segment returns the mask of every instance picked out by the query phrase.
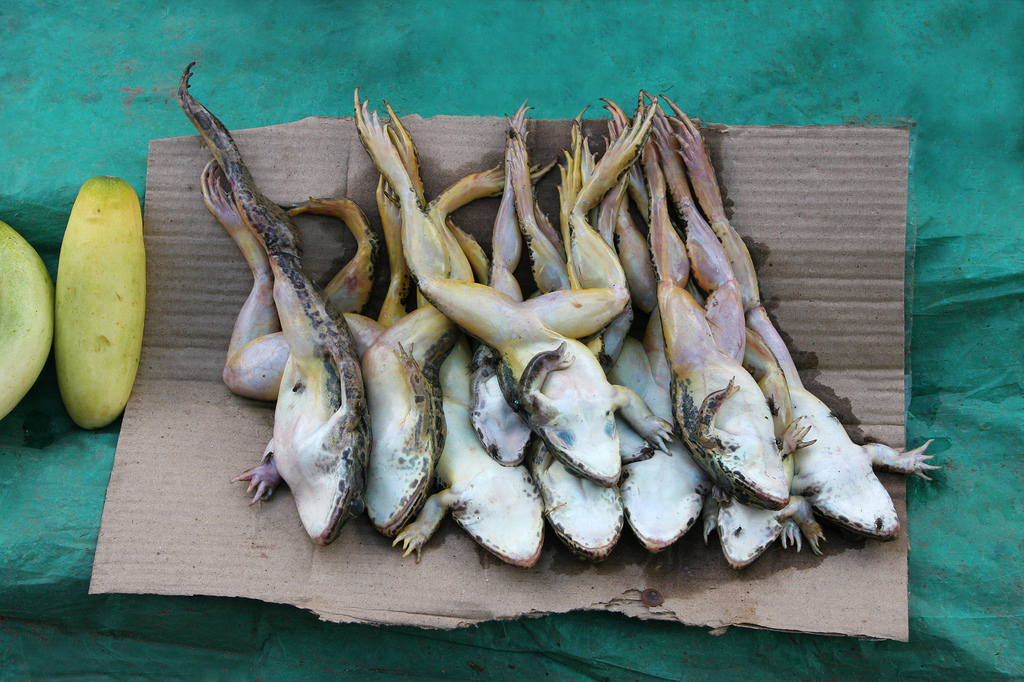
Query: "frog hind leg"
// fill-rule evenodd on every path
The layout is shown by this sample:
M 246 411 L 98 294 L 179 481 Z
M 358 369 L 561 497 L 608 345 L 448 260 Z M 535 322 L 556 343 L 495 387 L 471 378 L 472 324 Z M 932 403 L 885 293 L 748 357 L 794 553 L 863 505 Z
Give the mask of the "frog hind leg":
M 702 507 L 702 534 L 705 545 L 707 545 L 709 538 L 712 533 L 717 531 L 718 525 L 718 519 L 721 503 L 721 492 L 716 486 L 710 494 L 706 495 Z
M 204 202 L 211 213 L 237 245 L 253 274 L 253 286 L 237 317 L 229 344 L 222 376 L 225 383 L 232 392 L 251 398 L 271 401 L 276 400 L 280 377 L 287 354 L 287 345 L 279 334 L 281 327 L 273 295 L 274 280 L 266 251 L 238 213 L 234 198 L 223 172 L 215 159 L 211 160 L 201 173 L 200 184 Z
M 283 369 L 289 353 L 288 345 L 282 332 L 276 332 L 255 338 L 229 356 L 222 374 L 223 381 L 231 391 L 238 395 L 259 400 L 276 401 L 279 393 Z
M 287 213 L 291 217 L 305 213 L 324 215 L 336 218 L 343 222 L 350 231 L 356 242 L 357 247 L 355 255 L 331 280 L 323 290 L 341 313 L 358 312 L 362 310 L 370 296 L 374 279 L 374 270 L 380 249 L 378 240 L 362 210 L 352 200 L 345 198 L 335 199 L 313 199 L 292 208 Z
M 784 549 L 791 545 L 795 546 L 798 552 L 802 550 L 802 537 L 806 538 L 814 554 L 819 555 L 823 554 L 818 544 L 826 540 L 821 525 L 814 519 L 812 507 L 809 501 L 801 496 L 792 496 L 788 505 L 780 514 L 780 520 L 784 519 L 781 535 L 781 541 Z
M 929 440 L 923 445 L 909 451 L 897 449 L 878 443 L 866 444 L 863 449 L 870 459 L 873 467 L 877 470 L 914 475 L 929 481 L 933 480 L 923 472 L 942 468 L 925 462 L 934 456 L 925 454 L 928 447 L 933 441 Z

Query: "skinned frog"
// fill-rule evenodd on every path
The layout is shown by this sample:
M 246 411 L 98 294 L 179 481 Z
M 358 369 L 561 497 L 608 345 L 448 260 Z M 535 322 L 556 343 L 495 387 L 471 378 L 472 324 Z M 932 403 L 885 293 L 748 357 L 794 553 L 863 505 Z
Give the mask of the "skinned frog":
M 767 401 L 753 378 L 740 364 L 745 336 L 738 293 L 720 244 L 695 213 L 688 226 L 685 244 L 669 221 L 664 176 L 659 161 L 660 154 L 653 141 L 644 148 L 644 167 L 650 195 L 650 241 L 659 279 L 658 296 L 668 361 L 671 368 L 673 411 L 683 437 L 698 464 L 719 488 L 741 501 L 776 511 L 788 505 L 789 491 Z M 692 261 L 695 276 L 703 289 L 713 291 L 702 307 L 687 289 Z
M 359 100 L 357 91 L 355 104 L 356 124 L 364 147 L 399 198 L 403 219 L 403 240 L 406 259 L 421 292 L 429 301 L 464 330 L 497 350 L 507 371 L 499 375 L 510 402 L 522 404 L 531 426 L 572 471 L 607 486 L 615 485 L 620 475 L 619 443 L 613 413 L 620 409 L 638 432 L 659 446 L 671 437 L 670 425 L 654 416 L 634 391 L 609 384 L 596 358 L 576 339 L 598 331 L 621 311 L 629 294 L 624 287 L 559 291 L 521 302 L 486 285 L 450 279 L 454 251 L 448 248 L 444 228 L 424 210 L 385 126 Z M 639 125 L 628 135 L 624 135 L 602 161 L 611 160 L 603 181 L 625 169 L 642 142 L 646 129 Z M 554 362 L 533 363 L 535 357 L 555 353 L 560 359 Z M 584 192 L 596 189 L 584 186 Z
M 652 553 L 664 550 L 685 534 L 699 517 L 703 502 L 711 487 L 709 479 L 694 461 L 683 443 L 674 440 L 667 451 L 656 450 L 648 460 L 626 464 L 620 489 L 627 521 L 644 547 Z M 619 357 L 609 373 L 609 379 L 636 389 L 656 414 L 671 418 L 672 407 L 668 388 L 671 376 L 664 354 L 664 342 L 656 310 L 642 344 L 631 337 L 625 338 Z
M 300 266 L 301 250 L 294 225 L 281 208 L 260 194 L 225 126 L 188 93 L 191 64 L 183 74 L 178 87 L 178 102 L 209 148 L 228 181 L 240 215 L 259 240 L 267 254 L 274 279 L 274 301 L 289 350 L 275 412 L 273 458 L 278 473 L 291 489 L 301 522 L 314 543 L 327 544 L 337 536 L 362 488 L 365 464 L 370 445 L 370 430 L 359 363 L 352 335 L 344 319 L 319 288 L 307 277 Z
M 395 537 L 394 544 L 402 543 L 405 557 L 415 551 L 418 564 L 422 547 L 436 531 L 448 510 L 464 530 L 482 546 L 506 563 L 528 569 L 539 559 L 543 542 L 543 507 L 540 494 L 525 467 L 505 467 L 492 459 L 477 436 L 470 422 L 468 405 L 470 397 L 469 366 L 471 358 L 467 341 L 463 338 L 454 347 L 440 369 L 444 413 L 449 432 L 436 467 L 437 478 L 443 489 L 428 498 L 417 519 L 408 525 Z

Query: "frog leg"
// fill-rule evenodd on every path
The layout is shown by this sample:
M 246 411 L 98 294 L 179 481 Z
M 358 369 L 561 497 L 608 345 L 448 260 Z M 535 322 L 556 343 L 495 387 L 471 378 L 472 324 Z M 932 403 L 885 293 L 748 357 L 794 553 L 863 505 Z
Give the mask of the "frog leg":
M 455 240 L 471 267 L 474 277 L 481 282 L 487 281 L 491 269 L 491 265 L 485 252 L 474 237 L 460 228 L 452 222 L 451 218 L 446 218 L 445 223 L 447 230 Z
M 417 564 L 421 561 L 421 547 L 429 540 L 439 527 L 449 509 L 459 502 L 460 497 L 449 489 L 445 489 L 429 497 L 426 501 L 416 520 L 405 526 L 395 537 L 392 546 L 402 542 L 404 551 L 403 558 L 415 551 Z
M 562 254 L 559 250 L 557 244 L 538 221 L 539 210 L 534 199 L 533 190 L 526 176 L 527 154 L 522 136 L 510 134 L 506 152 L 508 171 L 506 178 L 507 187 L 511 187 L 511 193 L 506 189 L 506 196 L 512 196 L 519 229 L 530 253 L 534 280 L 542 293 L 571 288 L 568 271 Z M 496 221 L 494 239 L 494 252 L 496 263 L 500 253 L 511 252 L 510 247 L 504 246 L 499 250 L 499 229 Z M 506 235 L 502 232 L 501 240 L 517 238 L 519 233 Z M 497 287 L 498 283 L 492 280 L 492 285 Z M 553 235 L 554 230 L 547 225 Z
M 717 344 L 722 351 L 738 362 L 742 362 L 746 335 L 743 305 L 739 286 L 722 246 L 703 218 L 695 213 L 687 226 L 686 247 L 690 260 L 693 277 L 704 291 L 710 292 L 705 303 L 705 314 Z
M 924 471 L 940 469 L 940 467 L 927 464 L 926 460 L 934 456 L 925 454 L 928 447 L 934 440 L 930 439 L 922 446 L 909 451 L 895 449 L 880 443 L 871 443 L 861 447 L 870 459 L 873 468 L 884 471 L 914 475 L 929 481 L 933 480 Z
M 418 151 L 410 134 L 392 108 L 388 102 L 383 100 L 389 117 L 388 127 L 390 139 L 401 159 L 403 165 L 406 169 L 420 204 L 426 204 L 424 188 L 419 170 L 419 164 Z
M 385 326 L 389 326 L 406 314 L 405 299 L 411 286 L 411 276 L 405 260 L 401 239 L 401 211 L 382 175 L 379 180 L 376 195 L 378 209 L 383 229 L 388 256 L 390 278 L 387 292 L 377 320 Z
M 279 334 L 281 327 L 273 296 L 274 279 L 266 252 L 256 237 L 242 220 L 223 172 L 215 159 L 211 160 L 203 170 L 200 181 L 204 203 L 239 248 L 252 272 L 254 280 L 252 289 L 237 317 L 229 344 L 222 376 L 225 383 L 232 392 L 251 398 L 272 401 L 276 399 L 283 362 L 287 355 L 287 345 Z M 276 333 L 275 337 L 269 340 L 263 338 Z
M 229 482 L 249 481 L 247 492 L 257 491 L 249 505 L 251 506 L 260 500 L 267 500 L 282 481 L 281 477 L 273 460 L 273 437 L 266 447 L 264 455 L 259 465 L 234 478 Z
M 604 155 L 580 189 L 575 199 L 574 212 L 584 214 L 595 208 L 607 192 L 618 182 L 620 178 L 638 158 L 648 138 L 657 108 L 657 103 L 651 103 L 638 120 L 634 119 L 632 125 L 610 143 Z
M 653 267 L 647 240 L 637 227 L 629 211 L 627 205 L 617 214 L 615 229 L 617 251 L 623 269 L 633 305 L 650 314 L 658 304 L 656 294 L 658 282 Z
M 718 516 L 724 497 L 721 492 L 717 487 L 713 487 L 711 493 L 705 496 L 702 507 L 702 523 L 703 539 L 706 546 L 709 537 L 711 533 L 717 531 L 718 525 Z
M 787 433 L 792 421 L 792 402 L 786 377 L 774 354 L 758 333 L 748 328 L 746 328 L 746 341 L 744 349 L 743 365 L 751 374 L 757 382 L 767 400 L 770 412 L 773 418 L 776 437 L 783 437 Z M 794 443 L 800 442 L 798 438 Z
M 650 443 L 657 449 L 669 454 L 668 445 L 672 438 L 672 425 L 665 420 L 653 414 L 641 396 L 631 388 L 613 385 L 616 392 L 616 396 L 613 403 L 613 409 L 617 409 L 621 415 L 638 434 Z
M 705 304 L 705 313 L 716 341 L 723 352 L 738 361 L 742 361 L 745 338 L 743 315 L 745 309 L 741 286 L 734 271 L 727 251 L 696 208 L 687 186 L 686 174 L 678 155 L 680 144 L 663 117 L 655 118 L 655 128 L 648 146 L 652 149 L 651 157 L 657 156 L 661 186 L 668 185 L 679 213 L 687 222 L 686 248 L 694 277 L 703 290 L 710 293 Z M 715 173 L 708 163 L 713 182 Z M 652 214 L 652 232 L 654 227 Z
M 628 301 L 622 312 L 610 322 L 600 333 L 593 342 L 596 345 L 587 344 L 600 362 L 603 368 L 607 370 L 614 362 L 621 351 L 623 342 L 631 327 L 634 316 L 631 304 Z
M 515 466 L 521 462 L 532 435 L 531 428 L 506 400 L 500 388 L 497 371 L 498 359 L 493 349 L 481 344 L 473 359 L 471 380 L 472 392 L 469 408 L 472 426 L 489 454 L 502 465 Z
M 446 227 L 444 217 L 438 213 L 435 206 L 429 209 L 425 204 L 416 165 L 412 170 L 405 164 L 416 157 L 407 149 L 397 149 L 402 144 L 411 145 L 411 138 L 400 143 L 394 127 L 382 124 L 376 112 L 369 112 L 368 103 L 360 102 L 358 88 L 354 93 L 355 121 L 360 140 L 381 174 L 394 191 L 401 210 L 403 250 L 409 267 L 422 291 L 424 280 L 435 278 L 473 281 L 472 267 L 458 243 Z
M 274 333 L 264 335 L 253 339 L 230 355 L 222 373 L 223 381 L 233 393 L 256 400 L 273 401 L 277 400 L 284 366 L 289 354 L 289 348 L 283 333 L 279 331 Z
M 629 299 L 629 293 L 624 285 L 598 288 L 554 291 L 525 301 L 522 306 L 535 316 L 542 325 L 558 334 L 571 338 L 581 338 L 594 333 L 603 328 L 623 310 Z
M 720 431 L 713 426 L 716 415 L 723 402 L 740 390 L 731 377 L 726 388 L 710 392 L 704 400 L 698 411 L 694 430 L 691 436 L 697 444 L 708 450 L 719 450 L 725 447 L 721 439 Z
M 342 221 L 351 232 L 356 241 L 357 249 L 354 256 L 331 280 L 323 289 L 340 312 L 357 312 L 361 310 L 370 296 L 374 279 L 374 268 L 379 249 L 379 244 L 362 210 L 352 200 L 345 198 L 338 199 L 312 199 L 289 210 L 287 214 L 291 217 L 305 213 L 310 213 L 335 217 Z
M 526 202 L 530 205 L 525 212 L 530 220 L 534 220 L 532 207 L 533 191 L 529 180 L 525 147 L 522 142 L 522 135 L 515 126 L 524 127 L 525 104 L 517 113 L 508 134 L 505 157 L 506 168 L 502 198 L 495 221 L 492 236 L 493 264 L 489 279 L 490 285 L 519 300 L 523 298 L 521 288 L 513 275 L 522 255 L 522 241 L 517 213 L 517 202 Z M 520 189 L 514 187 L 518 182 Z
M 648 218 L 650 229 L 649 234 L 650 246 L 660 287 L 684 288 L 690 278 L 690 265 L 684 242 L 671 223 L 668 211 L 665 176 L 659 162 L 660 157 L 653 140 L 649 140 L 644 148 L 642 158 L 649 196 L 650 212 Z
M 806 538 L 813 552 L 817 555 L 822 555 L 818 544 L 826 540 L 821 525 L 814 519 L 811 503 L 803 496 L 791 496 L 789 504 L 779 513 L 778 520 L 784 521 L 781 535 L 783 548 L 787 548 L 791 544 L 796 547 L 798 552 L 802 550 L 801 534 Z
M 634 164 L 628 170 L 625 177 L 628 193 L 644 218 L 648 218 L 650 212 L 649 201 L 642 168 L 639 164 Z M 605 103 L 604 108 L 610 112 L 612 116 L 609 126 L 610 135 L 614 138 L 620 137 L 631 124 L 631 118 L 614 102 L 607 99 L 602 99 Z M 645 98 L 643 93 L 640 94 L 637 113 L 644 111 Z M 655 118 L 660 112 L 660 108 L 655 107 Z
M 664 98 L 676 114 L 671 120 L 678 146 L 678 153 L 684 162 L 697 199 L 711 223 L 710 227 L 721 241 L 739 285 L 744 311 L 761 305 L 758 284 L 752 260 L 745 244 L 726 218 L 720 190 L 713 167 L 701 134 L 692 121 L 669 98 Z
M 558 410 L 542 392 L 542 388 L 550 372 L 565 369 L 571 366 L 575 360 L 574 356 L 568 353 L 566 343 L 562 342 L 558 348 L 553 350 L 539 353 L 530 360 L 519 381 L 518 390 L 522 408 L 530 415 L 539 415 L 542 421 L 550 419 Z

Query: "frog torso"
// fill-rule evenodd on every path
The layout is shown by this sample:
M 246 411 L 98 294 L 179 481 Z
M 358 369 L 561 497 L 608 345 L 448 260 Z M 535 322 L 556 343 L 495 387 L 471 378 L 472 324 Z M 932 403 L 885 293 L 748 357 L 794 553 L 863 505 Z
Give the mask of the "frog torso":
M 673 543 L 693 526 L 699 516 L 704 496 L 710 488 L 710 481 L 693 460 L 687 448 L 680 441 L 671 441 L 667 451 L 655 450 L 649 459 L 624 465 L 624 481 L 619 485 L 627 520 L 636 535 L 649 551 L 660 551 Z M 648 354 L 639 342 L 626 336 L 618 360 L 609 372 L 609 380 L 636 390 L 656 415 L 667 420 L 672 420 L 672 408 L 667 386 L 670 376 L 661 346 Z M 620 424 L 623 443 L 633 441 L 628 424 Z
M 618 481 L 621 470 L 620 444 L 615 418 L 617 392 L 606 377 L 601 365 L 588 348 L 578 341 L 555 336 L 551 339 L 514 346 L 501 356 L 511 371 L 498 374 L 505 382 L 502 387 L 506 395 L 514 392 L 514 402 L 522 406 L 528 401 L 541 405 L 536 409 L 523 408 L 533 429 L 543 440 L 552 454 L 570 471 L 605 486 L 613 485 Z M 532 360 L 540 354 L 553 352 L 563 342 L 566 347 L 563 355 L 571 358 L 569 366 L 549 372 L 539 390 L 542 395 L 522 395 L 520 382 L 509 388 L 508 377 L 521 377 Z

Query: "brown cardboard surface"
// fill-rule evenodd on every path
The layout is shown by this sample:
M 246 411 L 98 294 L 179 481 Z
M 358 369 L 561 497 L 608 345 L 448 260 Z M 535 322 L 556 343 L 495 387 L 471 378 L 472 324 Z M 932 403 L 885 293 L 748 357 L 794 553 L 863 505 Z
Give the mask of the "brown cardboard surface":
M 447 628 L 486 620 L 583 609 L 601 609 L 704 626 L 738 625 L 905 640 L 908 636 L 905 489 L 901 477 L 884 477 L 902 519 L 902 537 L 889 544 L 848 540 L 831 530 L 822 557 L 773 548 L 742 572 L 729 569 L 714 540 L 705 547 L 696 528 L 668 551 L 650 556 L 627 532 L 606 563 L 592 566 L 572 557 L 549 531 L 540 563 L 529 571 L 506 566 L 477 545 L 449 518 L 425 548 L 419 566 L 396 550 L 361 517 L 349 522 L 331 546 L 316 547 L 306 537 L 286 487 L 251 509 L 243 487 L 228 480 L 257 463 L 272 430 L 273 407 L 230 394 L 219 378 L 234 318 L 249 292 L 252 277 L 236 247 L 203 206 L 197 179 L 210 154 L 197 136 L 151 142 L 145 204 L 149 300 L 141 368 L 124 418 L 103 514 L 90 591 L 248 597 L 311 609 L 325 619 Z M 767 307 L 790 344 L 806 384 L 838 414 L 859 443 L 872 438 L 900 447 L 904 440 L 903 298 L 908 132 L 901 128 L 819 127 L 733 127 L 706 133 L 733 224 L 751 246 Z M 258 185 L 274 202 L 293 203 L 314 197 L 345 195 L 357 201 L 375 222 L 376 171 L 359 144 L 351 119 L 311 118 L 289 124 L 233 133 Z M 503 155 L 504 118 L 403 118 L 418 143 L 428 195 L 433 196 L 463 174 L 496 166 Z M 308 272 L 322 284 L 354 253 L 346 228 L 328 218 L 300 217 Z M 568 140 L 568 121 L 532 121 L 529 144 L 533 161 L 549 161 Z M 456 221 L 486 244 L 497 201 L 486 199 L 455 214 Z M 549 176 L 539 188 L 540 202 L 555 216 L 555 180 Z M 643 606 L 639 592 L 655 588 L 664 600 L 658 607 Z M 605 123 L 589 121 L 593 140 L 601 140 Z

